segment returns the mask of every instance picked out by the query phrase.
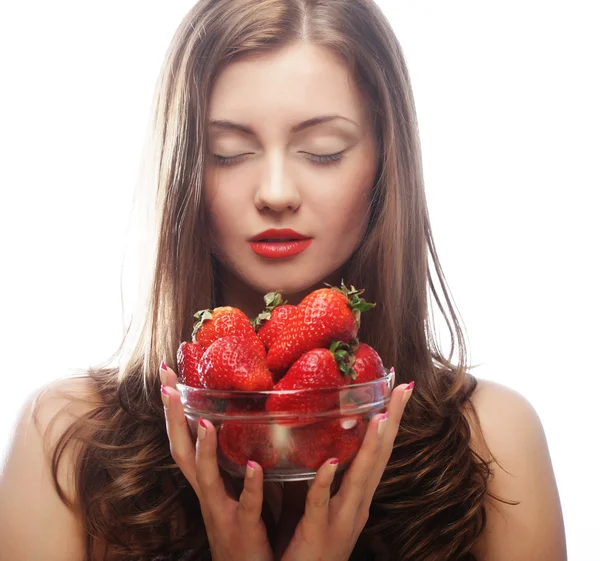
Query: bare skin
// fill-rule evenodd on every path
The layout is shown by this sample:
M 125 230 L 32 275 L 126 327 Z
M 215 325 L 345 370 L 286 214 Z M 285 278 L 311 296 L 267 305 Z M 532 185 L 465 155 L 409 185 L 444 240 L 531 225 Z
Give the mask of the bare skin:
M 223 300 L 253 316 L 262 306 L 261 295 L 276 288 L 295 301 L 325 279 L 338 278 L 365 231 L 369 197 L 375 175 L 377 156 L 369 118 L 363 111 L 365 105 L 340 61 L 303 43 L 271 56 L 232 64 L 217 82 L 210 110 L 210 118 L 251 124 L 254 134 L 210 134 L 211 154 L 227 156 L 244 155 L 234 166 L 220 166 L 215 159 L 207 171 L 206 193 L 221 271 Z M 261 467 L 257 465 L 241 492 L 233 497 L 227 493 L 215 459 L 215 431 L 209 424 L 203 441 L 193 441 L 184 420 L 171 369 L 163 381 L 169 396 L 166 420 L 173 456 L 198 496 L 219 561 L 242 551 L 241 559 L 299 561 L 346 561 L 366 520 L 369 505 L 391 451 L 407 397 L 402 386 L 396 387 L 382 437 L 377 436 L 378 417 L 374 418 L 359 454 L 345 475 L 339 492 L 330 498 L 330 486 L 336 471 L 326 461 L 310 488 L 286 486 L 282 520 L 271 537 L 261 516 L 264 493 Z M 521 502 L 516 508 L 489 501 L 487 528 L 473 551 L 480 561 L 562 561 L 566 560 L 564 530 L 559 498 L 542 425 L 533 408 L 522 396 L 502 386 L 481 380 L 472 402 L 481 421 L 484 440 L 507 473 L 493 463 L 489 492 Z M 31 400 L 24 406 L 0 480 L 0 561 L 28 560 L 63 561 L 84 560 L 86 540 L 72 475 L 77 450 L 70 446 L 58 474 L 59 483 L 75 506 L 71 510 L 60 500 L 52 484 L 49 453 L 40 437 L 56 415 L 59 421 L 52 426 L 50 447 L 76 416 L 86 413 L 85 405 L 54 395 L 43 398 L 39 424 L 30 420 Z M 291 228 L 314 239 L 309 249 L 293 260 L 266 261 L 249 250 L 248 238 L 270 227 Z M 336 112 L 356 123 L 320 124 L 295 134 L 293 127 L 309 118 Z M 85 379 L 60 383 L 68 391 L 96 399 Z M 343 160 L 324 167 L 310 158 L 342 151 Z M 473 432 L 471 445 L 487 459 L 487 452 L 475 430 L 476 422 L 469 418 Z M 104 548 L 96 542 L 93 560 L 103 560 Z
M 502 385 L 480 379 L 473 401 L 475 411 L 481 420 L 484 438 L 493 454 L 510 475 L 493 463 L 491 467 L 494 475 L 489 484 L 489 492 L 521 502 L 520 506 L 512 507 L 489 501 L 487 528 L 473 551 L 479 561 L 564 561 L 566 557 L 565 535 L 559 499 L 543 428 L 533 408 L 522 396 Z M 73 415 L 83 415 L 90 407 L 51 393 L 41 401 L 39 424 L 34 424 L 30 418 L 31 400 L 25 403 L 17 423 L 12 444 L 0 475 L 0 561 L 28 560 L 63 561 L 82 561 L 85 557 L 85 539 L 72 474 L 76 451 L 70 446 L 58 474 L 59 483 L 75 506 L 72 510 L 61 502 L 52 484 L 48 451 L 43 446 L 41 436 L 56 416 L 58 422 L 52 425 L 52 442 L 71 425 Z M 87 379 L 70 379 L 52 384 L 72 394 L 96 399 Z M 474 420 L 467 416 L 472 428 L 472 446 L 487 458 L 482 442 L 476 435 Z M 105 548 L 95 541 L 93 561 L 102 561 Z M 112 556 L 109 561 L 121 561 Z
M 330 561 L 347 561 L 368 518 L 371 501 L 391 455 L 392 449 L 405 406 L 412 394 L 405 383 L 394 389 L 386 414 L 376 415 L 370 422 L 363 444 L 343 477 L 339 491 L 332 498 L 330 492 L 337 467 L 328 461 L 318 470 L 314 480 L 305 493 L 302 484 L 288 487 L 288 502 L 272 548 L 268 539 L 267 530 L 261 516 L 264 496 L 262 468 L 257 464 L 255 469 L 248 469 L 242 492 L 237 500 L 226 492 L 226 484 L 218 467 L 216 453 L 216 430 L 208 420 L 206 431 L 198 430 L 199 438 L 196 443 L 192 440 L 178 392 L 173 386 L 176 382 L 176 373 L 170 367 L 162 373 L 166 422 L 173 457 L 198 495 L 213 554 L 216 559 L 254 559 L 258 561 L 315 561 L 323 559 Z

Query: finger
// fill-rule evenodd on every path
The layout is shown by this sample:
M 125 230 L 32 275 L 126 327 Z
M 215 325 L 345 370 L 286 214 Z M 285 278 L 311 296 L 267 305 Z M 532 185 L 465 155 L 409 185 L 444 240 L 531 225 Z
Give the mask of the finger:
M 388 420 L 388 413 L 382 413 L 374 416 L 370 422 L 363 442 L 358 452 L 344 476 L 340 489 L 336 495 L 337 500 L 346 505 L 350 511 L 355 510 L 362 500 L 365 488 L 379 454 L 381 448 L 383 436 Z
M 390 456 L 393 446 L 406 405 L 412 395 L 412 388 L 408 390 L 408 384 L 403 384 L 394 388 L 388 407 L 389 416 L 385 434 L 384 433 L 382 450 L 389 450 Z
M 400 423 L 406 406 L 412 394 L 412 389 L 406 389 L 408 384 L 403 384 L 396 388 L 392 394 L 388 408 L 389 417 L 381 448 L 380 453 L 366 487 L 364 498 L 370 504 L 391 456 L 396 437 L 398 432 Z
M 176 384 L 178 380 L 177 374 L 163 361 L 159 371 L 161 383 L 162 385 L 171 387 L 176 389 Z
M 334 479 L 339 461 L 337 458 L 332 458 L 320 467 L 307 493 L 305 511 L 304 516 L 307 523 L 311 526 L 322 529 L 328 521 L 329 511 L 329 506 L 331 495 L 331 485 Z
M 261 466 L 255 462 L 249 461 L 246 468 L 246 472 L 243 489 L 239 499 L 239 505 L 238 509 L 240 522 L 246 525 L 251 525 L 257 523 L 261 518 L 263 499 L 263 472 Z
M 198 486 L 196 479 L 195 448 L 183 410 L 179 394 L 176 390 L 170 387 L 163 386 L 161 389 L 161 395 L 165 409 L 165 414 L 167 433 L 169 439 L 171 455 L 181 470 L 196 492 L 198 492 Z
M 210 421 L 201 418 L 198 422 L 198 436 L 196 445 L 195 464 L 195 476 L 200 488 L 200 498 L 208 504 L 220 508 L 229 497 L 220 474 L 217 458 L 217 436 L 215 428 Z

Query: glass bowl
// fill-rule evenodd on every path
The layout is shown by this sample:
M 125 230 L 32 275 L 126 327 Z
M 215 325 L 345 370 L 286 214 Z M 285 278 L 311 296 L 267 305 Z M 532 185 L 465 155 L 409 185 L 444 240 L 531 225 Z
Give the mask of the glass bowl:
M 311 389 L 257 392 L 212 390 L 192 387 L 177 383 L 186 418 L 192 434 L 196 437 L 199 418 L 204 418 L 212 422 L 218 434 L 218 461 L 220 468 L 235 477 L 244 477 L 248 459 L 259 463 L 263 469 L 265 481 L 300 481 L 314 478 L 317 470 L 327 459 L 334 457 L 339 459 L 338 472 L 346 469 L 360 447 L 370 420 L 374 415 L 384 411 L 389 402 L 395 381 L 395 372 L 386 370 L 385 376 L 373 381 L 330 389 Z

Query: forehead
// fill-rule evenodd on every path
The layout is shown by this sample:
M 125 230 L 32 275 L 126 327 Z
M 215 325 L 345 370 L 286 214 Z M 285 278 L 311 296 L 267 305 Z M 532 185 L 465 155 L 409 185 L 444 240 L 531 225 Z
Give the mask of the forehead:
M 364 104 L 345 63 L 327 49 L 306 43 L 297 43 L 265 54 L 241 59 L 230 63 L 217 78 L 210 98 L 209 118 L 251 122 L 258 126 L 276 122 L 293 124 L 318 114 L 340 114 L 357 122 L 364 121 Z

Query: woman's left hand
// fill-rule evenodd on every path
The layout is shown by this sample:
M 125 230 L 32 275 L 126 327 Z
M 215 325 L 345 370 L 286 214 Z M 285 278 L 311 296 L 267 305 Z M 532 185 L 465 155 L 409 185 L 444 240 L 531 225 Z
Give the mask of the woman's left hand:
M 402 384 L 393 390 L 387 413 L 376 415 L 370 422 L 363 444 L 343 477 L 340 489 L 334 497 L 330 497 L 330 491 L 337 467 L 328 461 L 318 471 L 307 494 L 304 514 L 298 523 L 291 540 L 280 561 L 348 561 L 357 541 L 368 519 L 372 499 L 391 455 L 394 443 L 405 406 L 412 394 L 412 390 L 406 391 L 407 384 Z

